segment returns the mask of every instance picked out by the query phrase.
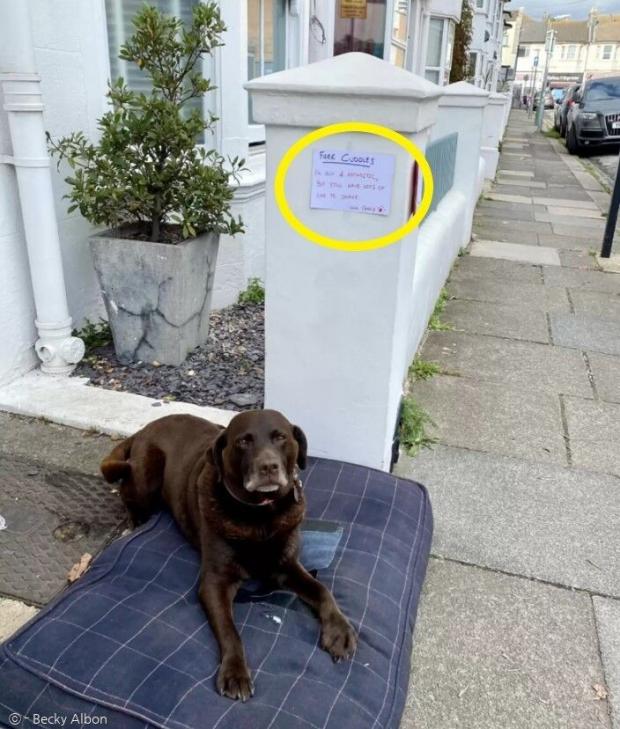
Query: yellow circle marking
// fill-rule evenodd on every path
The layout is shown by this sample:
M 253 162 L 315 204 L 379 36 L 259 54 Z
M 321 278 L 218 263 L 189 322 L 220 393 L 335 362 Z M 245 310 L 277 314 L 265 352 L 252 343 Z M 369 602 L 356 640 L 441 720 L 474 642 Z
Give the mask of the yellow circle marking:
M 421 223 L 429 209 L 433 195 L 433 177 L 431 169 L 423 153 L 413 142 L 390 128 L 377 124 L 362 122 L 343 122 L 329 125 L 319 128 L 303 136 L 289 148 L 278 165 L 274 185 L 275 199 L 281 214 L 295 231 L 312 242 L 325 247 L 348 251 L 367 251 L 387 246 L 398 241 L 412 231 Z M 290 208 L 285 191 L 285 182 L 290 166 L 299 153 L 313 143 L 326 137 L 349 132 L 357 132 L 376 135 L 389 140 L 403 148 L 412 156 L 419 166 L 424 184 L 422 199 L 415 213 L 401 226 L 386 235 L 368 239 L 358 240 L 338 239 L 323 235 L 303 224 Z

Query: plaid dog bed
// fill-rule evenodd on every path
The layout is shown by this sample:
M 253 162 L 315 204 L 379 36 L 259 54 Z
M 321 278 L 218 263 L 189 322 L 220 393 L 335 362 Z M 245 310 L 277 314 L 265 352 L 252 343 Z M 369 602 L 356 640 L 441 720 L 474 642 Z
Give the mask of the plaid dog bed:
M 130 535 L 115 542 L 98 557 L 87 574 L 40 613 L 0 649 L 0 723 L 10 727 L 51 725 L 72 727 L 102 725 L 132 729 L 154 726 L 171 729 L 380 729 L 397 727 L 403 710 L 408 682 L 413 625 L 431 542 L 432 517 L 426 489 L 415 483 L 364 467 L 312 458 L 305 477 L 308 517 L 336 522 L 343 527 L 333 562 L 318 573 L 359 632 L 359 645 L 353 661 L 335 664 L 319 646 L 319 623 L 302 602 L 287 593 L 247 596 L 235 602 L 235 621 L 240 631 L 256 687 L 256 696 L 245 704 L 220 697 L 213 685 L 218 666 L 218 649 L 196 595 L 200 556 L 184 541 L 167 512 L 158 515 Z

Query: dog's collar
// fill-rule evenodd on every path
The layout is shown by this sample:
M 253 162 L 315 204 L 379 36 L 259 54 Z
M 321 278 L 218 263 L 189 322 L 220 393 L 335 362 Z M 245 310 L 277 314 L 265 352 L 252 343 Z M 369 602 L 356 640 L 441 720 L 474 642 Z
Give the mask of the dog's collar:
M 241 500 L 230 488 L 226 482 L 226 480 L 222 475 L 221 482 L 226 492 L 233 500 L 242 505 L 252 509 L 270 506 L 276 506 L 281 500 L 266 500 L 261 503 L 251 503 Z M 301 500 L 302 496 L 303 483 L 299 477 L 297 468 L 293 477 L 293 488 L 290 493 L 292 493 L 295 502 L 297 503 Z

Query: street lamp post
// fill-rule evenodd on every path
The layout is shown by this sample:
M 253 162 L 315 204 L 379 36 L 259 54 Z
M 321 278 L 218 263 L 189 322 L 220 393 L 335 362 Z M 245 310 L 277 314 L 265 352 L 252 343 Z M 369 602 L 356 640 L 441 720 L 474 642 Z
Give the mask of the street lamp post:
M 599 23 L 594 7 L 589 13 L 587 26 L 588 30 L 588 41 L 586 49 L 582 79 L 582 85 L 586 83 L 586 78 L 588 65 L 590 48 L 595 41 L 596 37 L 596 29 Z

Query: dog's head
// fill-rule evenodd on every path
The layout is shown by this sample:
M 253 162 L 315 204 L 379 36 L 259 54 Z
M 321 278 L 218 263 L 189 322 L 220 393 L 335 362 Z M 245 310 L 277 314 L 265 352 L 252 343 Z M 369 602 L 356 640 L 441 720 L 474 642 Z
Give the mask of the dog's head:
M 307 444 L 305 435 L 299 427 L 291 424 L 280 412 L 273 410 L 245 411 L 235 416 L 214 442 L 211 456 L 219 476 L 236 499 L 248 505 L 265 505 L 274 503 L 289 494 L 295 487 L 296 468 L 304 469 L 306 465 Z

